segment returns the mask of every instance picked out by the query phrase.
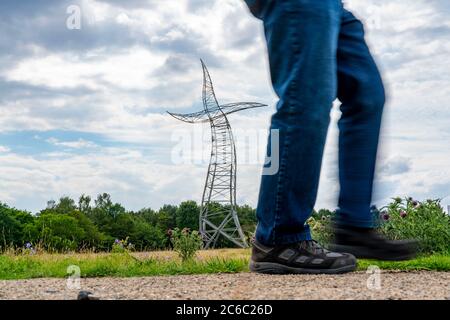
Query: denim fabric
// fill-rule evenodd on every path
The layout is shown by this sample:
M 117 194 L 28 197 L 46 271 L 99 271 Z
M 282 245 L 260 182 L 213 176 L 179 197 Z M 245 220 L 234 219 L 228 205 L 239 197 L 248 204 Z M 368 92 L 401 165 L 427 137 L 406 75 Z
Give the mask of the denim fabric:
M 341 103 L 342 116 L 339 122 L 339 170 L 340 190 L 337 220 L 339 224 L 360 227 L 371 227 L 373 222 L 370 207 L 379 133 L 385 99 L 384 89 L 380 75 L 364 39 L 363 24 L 344 8 L 340 0 L 247 0 L 252 13 L 263 21 L 268 50 L 272 85 L 279 98 L 276 111 L 271 120 L 271 129 L 279 129 L 280 143 L 280 167 L 277 174 L 262 176 L 257 212 L 258 224 L 256 234 L 257 241 L 267 245 L 286 244 L 311 239 L 310 230 L 306 222 L 313 210 L 316 199 L 324 147 L 330 120 L 330 111 L 334 100 L 338 98 Z M 270 155 L 270 142 L 267 149 Z

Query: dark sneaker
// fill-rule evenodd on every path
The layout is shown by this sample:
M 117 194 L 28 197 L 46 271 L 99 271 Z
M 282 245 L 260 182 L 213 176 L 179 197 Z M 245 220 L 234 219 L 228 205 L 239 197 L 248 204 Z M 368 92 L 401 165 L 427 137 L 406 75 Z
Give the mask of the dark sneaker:
M 316 241 L 304 241 L 294 244 L 281 246 L 269 247 L 261 244 L 254 240 L 253 243 L 252 254 L 250 262 L 250 270 L 254 272 L 272 274 L 336 274 L 354 271 L 357 265 L 356 259 L 353 255 L 342 253 L 331 252 L 323 248 Z
M 417 241 L 411 240 L 389 240 L 379 234 L 373 229 L 355 228 L 349 227 L 335 226 L 334 231 L 335 235 L 334 239 L 334 243 L 329 246 L 330 249 L 339 252 L 348 252 L 359 258 L 386 260 L 395 261 L 406 260 L 416 257 L 417 248 Z

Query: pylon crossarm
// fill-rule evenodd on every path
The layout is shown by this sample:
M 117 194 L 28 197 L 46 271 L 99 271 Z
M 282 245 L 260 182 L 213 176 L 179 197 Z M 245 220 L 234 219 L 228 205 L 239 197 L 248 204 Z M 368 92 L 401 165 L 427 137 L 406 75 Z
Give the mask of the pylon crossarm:
M 209 111 L 211 115 L 211 119 L 210 118 L 205 110 L 197 112 L 191 113 L 183 114 L 168 112 L 171 116 L 181 121 L 189 123 L 204 123 L 209 122 L 212 118 L 212 120 L 216 120 L 224 116 L 240 111 L 255 108 L 267 107 L 263 104 L 252 102 L 243 102 L 241 103 L 232 103 L 218 106 L 213 108 Z

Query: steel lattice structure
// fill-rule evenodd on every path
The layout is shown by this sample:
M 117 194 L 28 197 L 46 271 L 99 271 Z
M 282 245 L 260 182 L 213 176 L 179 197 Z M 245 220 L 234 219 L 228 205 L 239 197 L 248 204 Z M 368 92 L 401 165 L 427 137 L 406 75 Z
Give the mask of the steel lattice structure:
M 202 198 L 199 220 L 199 230 L 204 240 L 204 248 L 210 248 L 215 246 L 221 235 L 239 247 L 249 247 L 243 233 L 236 210 L 236 151 L 234 139 L 227 115 L 238 111 L 267 106 L 259 103 L 246 102 L 221 105 L 217 101 L 209 72 L 203 61 L 201 60 L 203 71 L 203 91 L 202 95 L 204 110 L 195 113 L 185 114 L 168 113 L 177 119 L 189 123 L 209 122 L 211 127 L 212 145 L 211 156 Z

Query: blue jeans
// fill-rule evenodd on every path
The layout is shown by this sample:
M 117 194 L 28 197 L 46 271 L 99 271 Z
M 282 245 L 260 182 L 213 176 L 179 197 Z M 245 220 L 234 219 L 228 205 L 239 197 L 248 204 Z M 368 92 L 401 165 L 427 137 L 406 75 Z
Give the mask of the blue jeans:
M 279 148 L 280 166 L 277 174 L 262 176 L 257 212 L 258 224 L 256 234 L 257 240 L 266 245 L 281 245 L 311 239 L 310 230 L 306 222 L 313 210 L 316 199 L 324 147 L 330 120 L 330 111 L 334 100 L 338 98 L 341 103 L 342 116 L 339 122 L 339 170 L 340 194 L 336 220 L 338 224 L 359 227 L 372 227 L 373 223 L 370 211 L 374 174 L 382 114 L 385 101 L 384 87 L 377 67 L 364 40 L 364 29 L 362 23 L 343 7 L 341 0 L 247 0 L 252 13 L 263 21 L 268 50 L 272 84 L 279 99 L 276 111 L 271 120 L 271 129 L 279 130 Z M 268 153 L 271 152 L 269 142 Z

